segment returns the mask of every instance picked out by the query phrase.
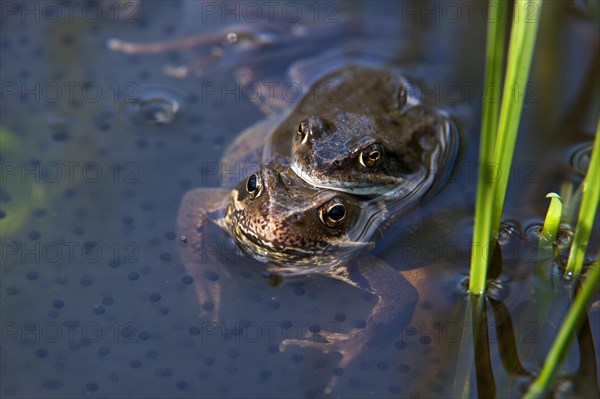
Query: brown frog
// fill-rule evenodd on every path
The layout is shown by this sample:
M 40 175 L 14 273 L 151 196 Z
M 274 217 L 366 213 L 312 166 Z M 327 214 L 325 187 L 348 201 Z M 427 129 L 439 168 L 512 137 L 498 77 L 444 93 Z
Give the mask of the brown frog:
M 345 366 L 368 346 L 373 346 L 399 333 L 404 325 L 410 322 L 418 297 L 417 289 L 404 277 L 409 277 L 414 284 L 418 282 L 418 271 L 409 276 L 404 276 L 381 261 L 367 254 L 373 240 L 391 216 L 386 210 L 385 202 L 380 199 L 368 200 L 339 191 L 316 188 L 306 183 L 286 165 L 264 165 L 247 179 L 231 190 L 199 188 L 188 192 L 183 199 L 178 218 L 179 233 L 186 237 L 187 243 L 182 250 L 183 260 L 190 273 L 196 277 L 196 287 L 201 298 L 218 304 L 219 286 L 207 279 L 203 268 L 196 268 L 201 264 L 203 236 L 211 223 L 226 231 L 246 254 L 261 261 L 270 272 L 285 275 L 321 273 L 377 295 L 378 302 L 372 310 L 365 327 L 351 334 L 333 334 L 327 337 L 328 343 L 311 340 L 284 340 L 280 347 L 283 351 L 289 345 L 318 348 L 326 352 L 337 351 L 343 355 L 339 367 Z M 335 380 L 331 380 L 328 389 L 333 387 Z

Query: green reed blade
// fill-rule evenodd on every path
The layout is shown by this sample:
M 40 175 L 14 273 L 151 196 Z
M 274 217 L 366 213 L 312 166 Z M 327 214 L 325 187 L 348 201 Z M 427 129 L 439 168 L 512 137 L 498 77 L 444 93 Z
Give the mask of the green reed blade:
M 576 277 L 580 274 L 582 268 L 598 205 L 600 198 L 600 119 L 599 119 L 590 161 L 587 173 L 582 185 L 582 198 L 576 227 L 572 245 L 566 269 L 566 275 Z
M 496 140 L 500 108 L 500 98 L 505 62 L 505 48 L 507 37 L 507 32 L 509 17 L 509 10 L 506 3 L 499 0 L 491 0 L 488 6 L 489 20 L 487 31 L 486 56 L 486 70 L 485 83 L 483 95 L 482 114 L 482 130 L 479 159 L 488 162 L 493 162 L 494 148 Z M 481 164 L 480 169 L 486 168 L 487 164 Z M 494 11 L 491 10 L 496 10 L 496 18 L 493 18 Z
M 528 79 L 531 61 L 536 39 L 538 25 L 541 12 L 542 0 L 529 0 L 527 1 L 517 1 L 515 7 L 515 16 L 511 34 L 506 75 L 499 120 L 498 137 L 494 159 L 498 169 L 497 184 L 494 194 L 492 217 L 493 236 L 497 235 L 502 213 L 514 150 Z M 525 14 L 523 10 L 534 10 Z
M 548 389 L 552 383 L 572 342 L 575 335 L 579 330 L 584 319 L 587 306 L 595 292 L 600 281 L 600 264 L 596 263 L 590 270 L 581 288 L 574 301 L 573 305 L 560 329 L 556 338 L 546 358 L 541 371 L 537 379 L 533 382 L 524 398 L 529 399 L 541 397 Z
M 477 294 L 482 293 L 485 287 L 485 281 L 488 255 L 487 246 L 491 229 L 491 208 L 482 205 L 492 201 L 493 181 L 487 178 L 487 167 L 493 160 L 494 146 L 496 139 L 498 119 L 500 104 L 499 98 L 495 98 L 493 89 L 497 87 L 499 97 L 505 60 L 505 52 L 506 34 L 509 17 L 508 7 L 503 7 L 506 3 L 496 0 L 490 0 L 488 7 L 490 15 L 487 31 L 485 85 L 483 100 L 481 135 L 479 158 L 479 177 L 476 196 L 475 221 L 471 261 L 470 291 Z M 497 10 L 497 18 L 491 18 L 493 10 Z
M 534 46 L 541 9 L 541 0 L 517 0 L 511 31 L 506 73 L 498 122 L 497 138 L 494 131 L 483 130 L 482 148 L 479 153 L 487 159 L 480 159 L 480 163 L 471 267 L 471 275 L 469 287 L 471 294 L 481 295 L 485 289 L 487 273 L 487 264 L 492 248 L 488 243 L 494 243 L 498 232 L 513 154 Z M 484 115 L 483 123 L 492 123 L 492 115 Z M 493 158 L 491 148 L 494 137 L 495 141 Z M 522 10 L 534 10 L 535 12 L 526 14 Z M 482 129 L 489 128 L 483 124 Z M 493 45 L 500 46 L 499 42 Z

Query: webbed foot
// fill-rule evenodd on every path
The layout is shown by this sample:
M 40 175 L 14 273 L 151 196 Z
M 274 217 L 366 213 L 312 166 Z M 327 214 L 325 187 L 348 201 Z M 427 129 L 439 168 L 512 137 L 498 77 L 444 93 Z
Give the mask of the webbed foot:
M 347 268 L 342 267 L 327 273 L 332 277 L 346 282 L 354 286 L 375 294 L 378 298 L 378 302 L 374 307 L 363 328 L 352 331 L 348 333 L 323 332 L 309 336 L 308 339 L 285 339 L 280 345 L 280 350 L 284 351 L 291 346 L 316 349 L 326 353 L 336 352 L 342 355 L 338 367 L 343 369 L 359 356 L 390 341 L 404 330 L 412 319 L 413 312 L 419 298 L 419 294 L 411 282 L 418 283 L 420 277 L 416 277 L 409 282 L 406 277 L 377 258 L 367 256 L 357 260 L 354 264 Z M 336 387 L 338 376 L 333 376 L 325 388 L 325 393 L 330 393 Z M 365 279 L 368 286 L 364 284 Z
M 359 332 L 346 334 L 340 333 L 328 333 L 325 338 L 328 342 L 322 342 L 323 336 L 314 336 L 310 339 L 285 339 L 279 346 L 280 351 L 285 351 L 287 347 L 294 346 L 304 348 L 310 348 L 318 350 L 324 353 L 330 353 L 335 352 L 340 353 L 342 357 L 337 367 L 343 369 L 349 365 L 353 360 L 363 352 L 365 346 L 368 345 L 369 337 Z M 338 383 L 338 376 L 334 375 L 328 382 L 323 391 L 328 394 L 331 393 Z

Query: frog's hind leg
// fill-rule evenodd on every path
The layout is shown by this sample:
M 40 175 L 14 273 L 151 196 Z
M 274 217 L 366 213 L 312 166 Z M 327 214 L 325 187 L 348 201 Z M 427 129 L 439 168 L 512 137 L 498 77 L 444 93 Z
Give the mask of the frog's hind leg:
M 135 43 L 113 38 L 107 40 L 107 46 L 110 50 L 130 55 L 149 54 L 159 54 L 205 47 L 209 50 L 207 55 L 189 65 L 176 67 L 167 65 L 165 72 L 173 77 L 182 78 L 189 76 L 191 71 L 195 71 L 201 74 L 203 68 L 213 64 L 220 60 L 227 48 L 237 47 L 239 51 L 246 52 L 273 44 L 277 41 L 277 36 L 268 32 L 258 32 L 250 26 L 241 25 L 235 28 L 229 27 L 212 32 L 205 32 L 168 41 L 144 43 Z
M 315 348 L 325 352 L 337 352 L 343 355 L 337 367 L 344 368 L 358 356 L 372 348 L 379 346 L 381 342 L 386 342 L 386 338 L 392 339 L 399 334 L 410 322 L 419 297 L 416 289 L 404 276 L 379 259 L 367 255 L 354 263 L 349 271 L 344 268 L 339 268 L 328 273 L 332 277 L 346 282 L 354 286 L 375 294 L 379 300 L 372 310 L 365 327 L 355 332 L 347 334 L 334 333 L 326 336 L 327 342 L 319 342 L 315 340 L 303 340 L 287 339 L 282 342 L 279 349 L 284 350 L 289 346 L 295 346 Z M 337 377 L 333 376 L 325 390 L 328 394 L 334 389 L 337 383 Z M 368 286 L 364 285 L 365 280 Z
M 181 243 L 180 250 L 181 259 L 187 271 L 194 278 L 194 287 L 201 306 L 200 317 L 209 316 L 211 320 L 215 321 L 219 313 L 220 303 L 220 284 L 218 280 L 222 277 L 226 277 L 214 250 L 214 246 L 207 242 L 207 235 L 210 222 L 218 223 L 223 214 L 230 191 L 223 189 L 195 189 L 186 193 L 182 201 L 178 215 L 177 228 Z

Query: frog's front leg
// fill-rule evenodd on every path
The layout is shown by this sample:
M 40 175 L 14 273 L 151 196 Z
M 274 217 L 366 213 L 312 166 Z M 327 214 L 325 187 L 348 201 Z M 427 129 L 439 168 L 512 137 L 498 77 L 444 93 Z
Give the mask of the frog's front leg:
M 332 334 L 327 336 L 328 342 L 318 342 L 314 340 L 301 340 L 287 339 L 282 342 L 279 350 L 284 350 L 289 346 L 311 347 L 327 352 L 339 352 L 342 356 L 339 367 L 344 368 L 356 357 L 369 348 L 373 348 L 392 339 L 404 329 L 412 319 L 413 312 L 419 298 L 417 290 L 404 276 L 379 259 L 372 257 L 367 257 L 356 261 L 350 268 L 338 268 L 328 273 L 331 277 L 342 280 L 352 285 L 375 294 L 378 298 L 378 302 L 372 310 L 365 327 L 351 334 Z M 330 381 L 326 390 L 331 391 L 335 385 L 336 381 L 335 377 Z M 360 276 L 368 283 L 368 288 L 363 285 Z
M 219 279 L 226 276 L 224 269 L 219 267 L 220 263 L 213 245 L 207 242 L 207 235 L 210 222 L 218 223 L 224 212 L 230 191 L 225 189 L 205 189 L 201 188 L 192 190 L 186 193 L 182 200 L 178 216 L 177 226 L 178 234 L 181 238 L 180 255 L 187 272 L 194 278 L 194 285 L 201 307 L 200 316 L 211 315 L 210 319 L 215 320 L 219 314 L 220 302 L 220 283 Z

